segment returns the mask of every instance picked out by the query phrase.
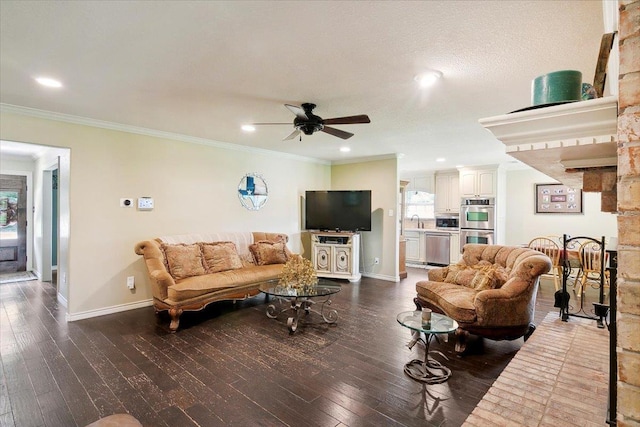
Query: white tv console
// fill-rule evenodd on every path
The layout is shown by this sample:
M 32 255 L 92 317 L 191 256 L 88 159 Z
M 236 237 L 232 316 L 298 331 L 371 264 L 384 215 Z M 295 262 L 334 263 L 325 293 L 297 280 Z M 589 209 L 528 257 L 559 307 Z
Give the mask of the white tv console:
M 360 280 L 361 276 L 359 269 L 359 249 L 360 235 L 356 233 L 342 232 L 311 232 L 312 262 L 318 277 L 346 279 L 350 281 L 356 281 Z

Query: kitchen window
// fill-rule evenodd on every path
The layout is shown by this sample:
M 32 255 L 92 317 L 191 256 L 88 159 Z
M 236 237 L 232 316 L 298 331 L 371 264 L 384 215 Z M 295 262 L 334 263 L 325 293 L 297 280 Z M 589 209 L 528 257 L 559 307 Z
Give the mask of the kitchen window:
M 422 191 L 407 191 L 406 198 L 406 205 L 405 217 L 410 220 L 416 214 L 421 220 L 428 219 L 435 219 L 435 194 Z

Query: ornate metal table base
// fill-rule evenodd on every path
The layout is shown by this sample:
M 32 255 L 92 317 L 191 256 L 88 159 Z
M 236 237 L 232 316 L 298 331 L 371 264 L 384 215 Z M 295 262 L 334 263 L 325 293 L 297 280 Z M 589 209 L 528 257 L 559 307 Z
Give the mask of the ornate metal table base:
M 451 370 L 428 355 L 431 353 L 437 353 L 446 359 L 446 356 L 439 352 L 429 352 L 429 341 L 433 338 L 434 334 L 426 334 L 426 339 L 418 338 L 418 341 L 423 342 L 425 346 L 425 353 L 424 360 L 414 359 L 405 364 L 404 371 L 406 374 L 415 380 L 429 384 L 437 384 L 447 381 L 451 374 Z
M 320 311 L 312 309 L 311 306 L 317 302 L 310 299 L 310 297 L 291 297 L 289 300 L 290 306 L 283 309 L 278 312 L 274 304 L 270 304 L 267 308 L 266 314 L 270 318 L 276 318 L 281 314 L 288 311 L 292 311 L 292 315 L 287 319 L 287 325 L 291 333 L 295 332 L 297 329 L 299 319 L 301 318 L 303 313 L 307 316 L 311 311 L 321 316 L 326 323 L 331 324 L 336 322 L 338 318 L 338 314 L 336 310 L 329 310 L 325 313 L 324 308 L 325 304 L 331 305 L 330 297 L 323 301 L 319 302 L 322 306 Z

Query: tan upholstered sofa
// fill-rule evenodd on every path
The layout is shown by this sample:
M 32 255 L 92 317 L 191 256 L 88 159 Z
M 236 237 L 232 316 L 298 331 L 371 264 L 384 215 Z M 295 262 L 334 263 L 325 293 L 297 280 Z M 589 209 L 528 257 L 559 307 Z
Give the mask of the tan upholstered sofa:
M 465 351 L 468 334 L 472 334 L 495 340 L 512 340 L 522 337 L 527 338 L 536 329 L 533 323 L 539 276 L 550 271 L 552 262 L 547 256 L 537 251 L 526 248 L 495 245 L 468 244 L 463 247 L 463 257 L 459 263 L 446 267 L 429 270 L 427 281 L 421 281 L 416 284 L 417 295 L 414 301 L 419 309 L 426 307 L 455 319 L 458 323 L 456 350 L 459 354 Z
M 288 238 L 285 234 L 257 232 L 229 232 L 227 233 L 193 234 L 160 237 L 155 239 L 139 242 L 135 247 L 135 252 L 144 257 L 152 287 L 153 301 L 156 312 L 167 310 L 171 317 L 170 329 L 173 333 L 178 329 L 180 317 L 184 310 L 193 311 L 200 310 L 212 302 L 224 300 L 240 300 L 259 294 L 258 286 L 259 282 L 280 277 L 284 265 L 291 254 L 286 245 Z

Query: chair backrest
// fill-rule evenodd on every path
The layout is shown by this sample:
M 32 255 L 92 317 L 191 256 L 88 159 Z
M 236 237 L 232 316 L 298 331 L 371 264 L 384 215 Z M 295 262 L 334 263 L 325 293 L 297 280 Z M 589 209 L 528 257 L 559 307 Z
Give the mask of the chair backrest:
M 602 265 L 606 260 L 606 256 L 602 258 L 601 244 L 593 241 L 588 241 L 583 243 L 582 243 L 579 249 L 579 256 L 582 269 L 585 273 L 591 272 L 596 273 L 601 273 Z
M 559 265 L 559 261 L 561 252 L 559 245 L 553 240 L 547 237 L 538 237 L 531 240 L 528 245 L 528 248 L 536 250 L 548 256 L 552 262 L 552 264 L 554 267 Z
M 563 236 L 561 235 L 547 235 L 543 237 L 545 237 L 550 239 L 557 243 L 559 247 L 562 247 L 563 243 Z

